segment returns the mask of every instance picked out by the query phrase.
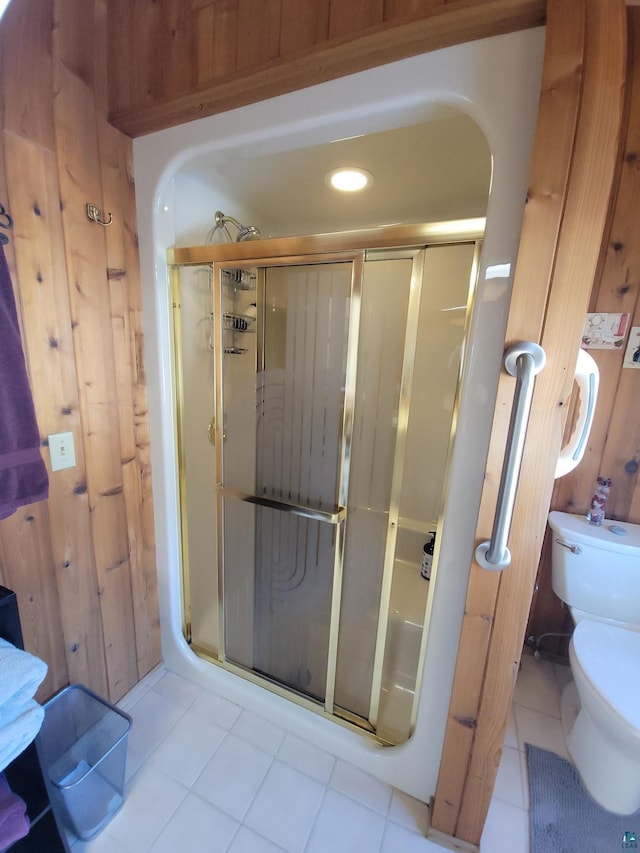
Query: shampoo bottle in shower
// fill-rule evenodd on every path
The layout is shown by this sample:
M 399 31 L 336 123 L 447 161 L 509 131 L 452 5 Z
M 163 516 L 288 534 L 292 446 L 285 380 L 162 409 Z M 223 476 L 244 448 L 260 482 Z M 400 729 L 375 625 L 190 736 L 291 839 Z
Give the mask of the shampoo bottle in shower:
M 611 479 L 603 477 L 598 477 L 595 491 L 592 497 L 589 511 L 587 515 L 587 521 L 592 524 L 599 526 L 603 523 L 605 516 L 605 507 L 609 492 L 612 483 Z
M 431 569 L 432 565 L 436 533 L 433 531 L 429 534 L 431 538 L 423 547 L 423 554 L 421 566 L 421 576 L 430 581 Z

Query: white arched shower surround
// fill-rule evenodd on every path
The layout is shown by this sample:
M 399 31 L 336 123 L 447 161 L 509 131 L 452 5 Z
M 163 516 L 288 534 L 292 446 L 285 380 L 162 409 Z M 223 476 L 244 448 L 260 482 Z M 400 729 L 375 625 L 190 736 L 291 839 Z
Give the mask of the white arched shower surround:
M 433 796 L 436 785 L 459 638 L 508 311 L 510 291 L 519 238 L 539 96 L 545 30 L 534 29 L 465 44 L 408 59 L 136 139 L 134 149 L 151 440 L 163 661 L 167 667 L 254 711 L 426 802 Z M 471 337 L 466 350 L 455 439 L 443 519 L 436 580 L 428 602 L 428 636 L 416 727 L 410 740 L 396 747 L 384 747 L 195 656 L 182 636 L 178 497 L 170 340 L 170 308 L 165 250 L 175 244 L 176 227 L 172 188 L 173 177 L 189 160 L 208 152 L 233 152 L 233 157 L 254 156 L 417 123 L 429 118 L 434 105 L 450 105 L 470 115 L 484 131 L 492 153 L 493 169 L 478 287 L 473 309 Z

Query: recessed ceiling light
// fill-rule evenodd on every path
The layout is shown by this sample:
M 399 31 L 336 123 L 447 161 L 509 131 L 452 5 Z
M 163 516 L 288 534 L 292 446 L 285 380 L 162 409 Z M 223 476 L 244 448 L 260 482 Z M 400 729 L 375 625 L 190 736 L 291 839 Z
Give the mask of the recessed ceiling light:
M 329 172 L 325 179 L 327 183 L 335 189 L 346 192 L 353 192 L 362 190 L 371 185 L 374 181 L 374 177 L 372 173 L 360 168 L 354 167 L 340 167 Z

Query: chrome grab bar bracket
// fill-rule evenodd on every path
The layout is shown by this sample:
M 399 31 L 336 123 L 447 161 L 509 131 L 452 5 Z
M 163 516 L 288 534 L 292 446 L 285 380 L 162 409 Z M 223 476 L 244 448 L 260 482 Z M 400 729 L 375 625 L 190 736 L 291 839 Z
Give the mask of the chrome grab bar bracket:
M 544 350 L 535 342 L 521 342 L 510 347 L 504 354 L 504 367 L 509 374 L 516 377 L 516 386 L 505 452 L 505 456 L 498 493 L 491 539 L 480 543 L 475 550 L 475 560 L 481 567 L 495 571 L 500 571 L 510 565 L 511 557 L 507 544 L 512 518 L 529 414 L 533 395 L 534 377 L 544 368 L 546 361 Z

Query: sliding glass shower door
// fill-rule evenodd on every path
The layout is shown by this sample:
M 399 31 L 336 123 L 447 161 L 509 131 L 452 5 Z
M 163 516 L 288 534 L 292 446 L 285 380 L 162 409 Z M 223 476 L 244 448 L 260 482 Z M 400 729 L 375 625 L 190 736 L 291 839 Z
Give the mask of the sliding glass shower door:
M 337 644 L 337 622 L 341 575 L 349 460 L 354 374 L 353 364 L 357 343 L 359 278 L 353 261 L 245 268 L 216 268 L 217 289 L 216 300 L 222 321 L 219 327 L 216 420 L 218 523 L 223 605 L 221 627 L 225 659 L 322 703 L 333 701 Z
M 320 254 L 310 237 L 270 242 L 240 248 L 210 247 L 182 250 L 185 260 L 173 264 L 172 282 L 185 637 L 198 654 L 302 704 L 392 744 L 409 738 L 415 719 L 432 583 L 419 572 L 424 544 L 438 534 L 449 455 L 455 429 L 456 398 L 479 247 L 474 241 L 443 241 L 439 244 L 349 249 L 342 245 Z

